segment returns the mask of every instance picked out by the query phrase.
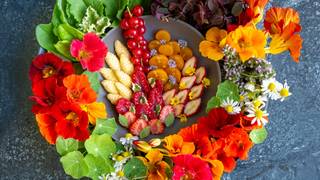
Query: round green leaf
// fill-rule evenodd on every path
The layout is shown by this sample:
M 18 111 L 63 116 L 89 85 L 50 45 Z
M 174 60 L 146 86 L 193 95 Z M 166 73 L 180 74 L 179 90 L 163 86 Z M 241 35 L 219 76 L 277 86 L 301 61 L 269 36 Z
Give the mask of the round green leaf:
M 61 157 L 60 161 L 66 173 L 74 178 L 78 179 L 87 175 L 89 170 L 88 171 L 88 167 L 84 160 L 84 158 L 81 152 L 77 151 L 72 151 L 74 152 L 71 152 L 62 157 Z
M 103 134 L 107 134 L 111 136 L 115 133 L 117 129 L 117 125 L 114 118 L 111 118 L 107 119 L 97 119 L 95 128 L 94 129 L 93 134 L 97 134 L 99 135 Z
M 207 104 L 206 110 L 207 114 L 211 109 L 215 108 L 220 107 L 221 102 L 219 97 L 213 96 L 215 97 L 213 97 L 209 100 Z
M 87 177 L 89 177 L 93 179 L 98 179 L 99 176 L 103 174 L 107 174 L 110 173 L 113 168 L 111 162 L 104 159 L 100 157 L 95 157 L 95 156 L 91 154 L 87 154 L 84 159 L 88 167 L 89 171 Z
M 105 158 L 106 160 L 110 154 L 115 152 L 116 151 L 116 147 L 114 142 L 112 140 L 110 135 L 106 134 L 100 135 L 94 134 L 93 133 L 87 141 L 86 139 L 85 146 L 87 152 L 95 156 L 99 156 Z
M 249 135 L 249 136 L 253 143 L 258 144 L 262 143 L 266 139 L 268 134 L 267 130 L 263 127 L 264 128 L 256 129 L 252 130 Z
M 135 157 L 131 158 L 124 167 L 124 172 L 125 176 L 129 179 L 145 179 L 147 172 L 147 168 L 141 160 Z
M 64 138 L 60 136 L 57 138 L 56 145 L 56 149 L 58 153 L 62 156 L 66 155 L 68 153 L 73 151 L 77 151 L 79 147 L 79 142 L 76 140 L 72 138 L 64 139 Z
M 220 98 L 222 100 L 226 100 L 227 98 L 231 99 L 235 101 L 239 101 L 240 99 L 239 91 L 238 86 L 234 83 L 228 80 L 220 84 L 219 84 L 216 96 Z
M 87 76 L 90 83 L 91 87 L 95 92 L 99 93 L 100 86 L 99 75 L 97 72 L 93 72 L 85 71 L 82 73 L 85 74 Z

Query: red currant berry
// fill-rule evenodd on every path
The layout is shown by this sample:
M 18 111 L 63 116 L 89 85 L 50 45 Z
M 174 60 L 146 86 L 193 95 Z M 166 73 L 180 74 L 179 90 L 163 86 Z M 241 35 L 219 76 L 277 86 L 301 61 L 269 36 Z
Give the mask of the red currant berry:
M 133 39 L 129 39 L 127 42 L 127 45 L 130 50 L 138 47 L 138 43 L 134 40 Z
M 140 27 L 146 26 L 145 25 L 145 23 L 143 19 L 142 18 L 138 18 L 139 22 L 140 23 L 138 23 Z
M 139 44 L 139 46 L 142 50 L 147 51 L 148 49 L 147 45 L 140 46 Z
M 146 40 L 145 39 L 140 41 L 139 42 L 139 46 L 142 46 L 140 47 L 145 46 L 148 44 Z
M 140 58 L 132 57 L 131 58 L 131 62 L 135 65 L 141 65 L 141 62 Z
M 136 41 L 139 42 L 143 40 L 145 40 L 143 36 L 141 35 L 137 35 L 135 38 Z
M 120 23 L 120 25 L 121 29 L 125 30 L 129 29 L 129 24 L 127 20 L 126 19 L 122 19 Z
M 149 59 L 144 59 L 143 57 L 142 61 L 144 65 L 148 66 L 149 64 Z
M 137 30 L 133 29 L 128 29 L 130 30 L 126 30 L 124 33 L 124 37 L 127 39 L 131 38 L 132 39 L 136 37 L 138 33 Z
M 144 51 L 142 55 L 142 58 L 145 59 L 149 60 L 150 58 L 151 57 L 149 52 L 148 51 Z
M 138 48 L 134 49 L 132 51 L 133 56 L 139 58 L 143 57 L 142 56 L 142 52 L 143 53 L 142 49 Z
M 133 28 L 138 28 L 139 26 L 139 19 L 136 17 L 131 17 L 128 22 L 130 27 Z
M 136 16 L 142 16 L 144 12 L 144 10 L 142 6 L 141 5 L 137 5 L 132 9 L 132 13 Z
M 135 67 L 135 71 L 144 71 L 144 68 L 140 65 L 136 65 Z
M 138 34 L 141 35 L 143 35 L 146 31 L 146 30 L 145 26 L 141 26 L 136 30 L 138 30 Z
M 143 68 L 143 71 L 146 73 L 150 72 L 149 71 L 149 70 L 148 66 L 147 66 Z
M 123 13 L 123 17 L 127 19 L 130 18 L 131 18 L 131 16 L 129 12 L 127 11 L 126 11 Z

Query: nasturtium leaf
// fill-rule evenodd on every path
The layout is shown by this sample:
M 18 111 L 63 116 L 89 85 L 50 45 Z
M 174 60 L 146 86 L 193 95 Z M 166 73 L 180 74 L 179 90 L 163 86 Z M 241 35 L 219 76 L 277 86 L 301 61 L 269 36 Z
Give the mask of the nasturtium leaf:
M 126 151 L 126 150 L 123 144 L 120 143 L 122 142 L 117 142 L 119 141 L 115 142 L 116 146 L 116 150 L 117 152 L 120 151 Z
M 66 8 L 66 0 L 57 0 L 56 2 L 56 6 L 58 9 L 60 13 L 59 12 L 60 16 L 60 19 L 62 23 L 68 23 L 66 16 L 65 10 Z
M 74 18 L 78 23 L 81 22 L 81 21 L 83 17 L 87 7 L 86 6 L 82 0 L 67 0 L 67 2 L 70 6 L 69 12 Z
M 207 104 L 206 110 L 207 114 L 211 109 L 215 108 L 220 107 L 221 103 L 221 101 L 219 97 L 213 96 L 215 97 L 213 97 L 209 100 Z
M 77 151 L 72 151 L 74 152 L 71 152 L 62 157 L 61 157 L 60 161 L 66 173 L 74 178 L 78 179 L 87 175 L 89 171 L 88 167 L 84 160 L 83 154 L 81 152 Z
M 70 152 L 77 151 L 79 147 L 79 141 L 76 140 L 72 138 L 64 139 L 63 137 L 59 136 L 56 141 L 56 149 L 58 153 L 62 156 L 63 156 Z
M 92 133 L 95 134 L 99 135 L 106 134 L 110 135 L 111 136 L 115 133 L 117 129 L 117 125 L 114 118 L 111 118 L 107 119 L 97 119 L 95 128 L 94 129 Z
M 262 143 L 266 139 L 268 134 L 267 130 L 263 127 L 264 128 L 256 129 L 252 130 L 249 135 L 249 136 L 253 143 L 258 144 Z
M 140 138 L 144 138 L 150 135 L 150 127 L 145 127 L 140 133 L 140 135 L 139 133 Z
M 222 100 L 220 101 L 226 100 L 228 97 L 230 100 L 239 101 L 240 99 L 239 90 L 237 85 L 234 83 L 228 80 L 220 84 L 219 83 L 218 89 L 216 95 L 218 97 Z
M 135 157 L 133 157 L 128 161 L 124 167 L 124 172 L 125 176 L 129 179 L 144 179 L 147 177 L 145 177 L 147 173 L 147 168 L 141 160 Z
M 86 140 L 85 145 L 87 152 L 95 156 L 99 156 L 104 158 L 108 158 L 110 154 L 115 152 L 116 150 L 116 146 L 112 139 L 110 135 L 106 134 L 101 135 L 93 134 L 89 137 L 90 138 Z
M 166 117 L 165 121 L 165 125 L 168 127 L 172 125 L 174 123 L 175 117 L 173 113 L 171 113 Z
M 99 93 L 99 88 L 100 90 L 101 84 L 100 86 L 99 76 L 98 72 L 94 72 L 84 71 L 83 74 L 84 74 L 88 77 L 91 87 L 95 92 Z
M 119 115 L 119 122 L 123 127 L 127 127 L 129 126 L 128 122 L 129 123 L 127 118 L 125 116 L 121 115 Z
M 100 157 L 97 157 L 91 154 L 87 154 L 84 159 L 84 160 L 88 167 L 89 171 L 87 177 L 89 177 L 95 180 L 98 180 L 99 178 L 102 174 L 106 174 L 110 173 L 113 168 L 112 169 L 112 164 L 108 161 Z
M 41 24 L 36 27 L 36 38 L 41 47 L 49 51 L 53 52 L 57 52 L 54 46 L 54 45 L 58 40 L 58 39 L 53 33 L 53 26 L 50 22 L 50 24 Z

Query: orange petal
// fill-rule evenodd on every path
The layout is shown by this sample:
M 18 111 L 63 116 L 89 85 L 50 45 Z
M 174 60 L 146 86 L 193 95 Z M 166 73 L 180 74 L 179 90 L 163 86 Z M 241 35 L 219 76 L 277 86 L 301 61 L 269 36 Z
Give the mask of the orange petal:
M 192 154 L 195 150 L 195 146 L 193 142 L 184 142 L 182 147 L 181 150 L 181 154 Z
M 160 161 L 162 160 L 163 156 L 163 154 L 158 150 L 156 149 L 152 149 L 154 150 L 149 151 L 147 155 L 146 156 L 146 157 L 149 161 L 151 164 L 155 164 Z
M 95 125 L 96 121 L 96 119 L 102 119 L 107 118 L 107 114 L 105 104 L 101 102 L 96 102 L 89 104 L 85 105 L 86 107 L 87 112 L 89 117 L 89 122 L 94 125 Z
M 210 29 L 209 29 L 206 34 L 206 39 L 209 41 L 211 41 L 218 44 L 223 39 L 227 36 L 227 31 L 219 29 L 220 28 L 214 27 Z

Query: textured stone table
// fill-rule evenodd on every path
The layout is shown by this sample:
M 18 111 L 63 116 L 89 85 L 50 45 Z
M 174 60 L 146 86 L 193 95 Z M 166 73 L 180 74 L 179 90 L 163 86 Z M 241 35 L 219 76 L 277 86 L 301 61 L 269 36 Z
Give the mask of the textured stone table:
M 303 29 L 304 47 L 300 64 L 292 63 L 288 54 L 273 57 L 272 62 L 278 73 L 276 77 L 280 80 L 288 79 L 293 95 L 283 103 L 273 102 L 269 103 L 270 123 L 267 127 L 270 136 L 264 144 L 255 146 L 250 153 L 250 160 L 241 162 L 233 173 L 225 175 L 222 179 L 289 179 L 299 179 L 312 180 L 320 179 L 320 75 L 319 47 L 320 49 L 320 4 L 319 0 L 277 0 L 272 2 L 272 5 L 291 6 L 300 11 Z M 31 93 L 28 77 L 28 70 L 32 57 L 36 55 L 38 47 L 34 34 L 36 24 L 48 22 L 50 18 L 54 2 L 46 0 L 1 0 L 0 5 L 0 79 L 0 179 L 67 179 L 62 169 L 56 152 L 53 146 L 49 146 L 40 136 L 33 116 L 30 111 L 31 105 L 27 98 Z

